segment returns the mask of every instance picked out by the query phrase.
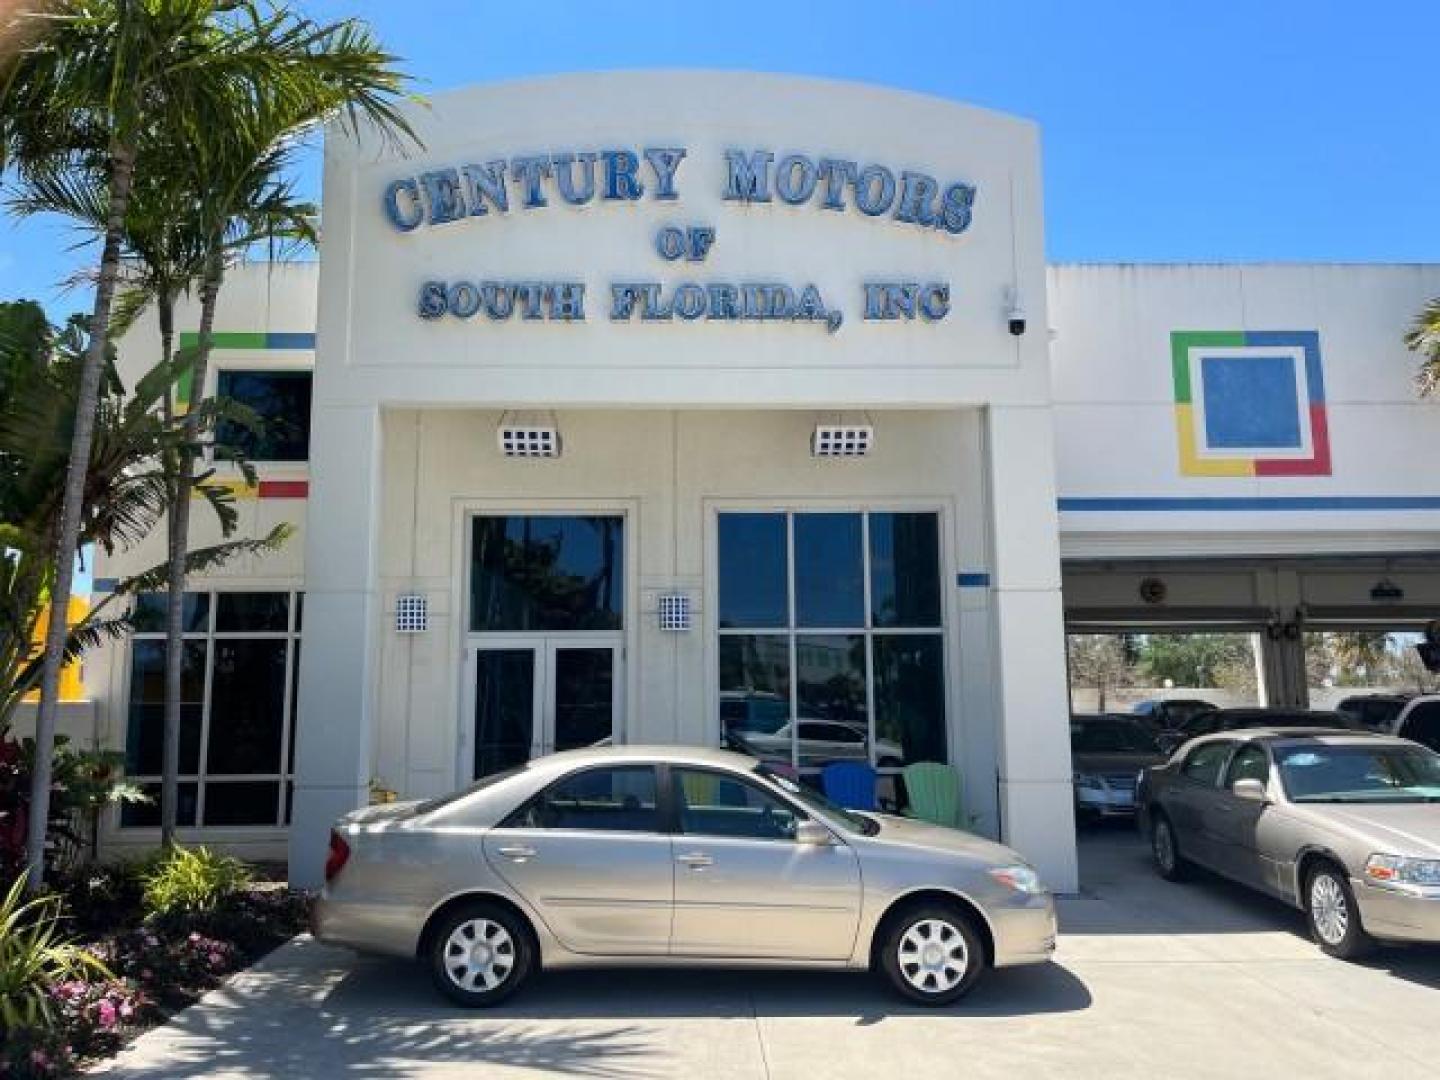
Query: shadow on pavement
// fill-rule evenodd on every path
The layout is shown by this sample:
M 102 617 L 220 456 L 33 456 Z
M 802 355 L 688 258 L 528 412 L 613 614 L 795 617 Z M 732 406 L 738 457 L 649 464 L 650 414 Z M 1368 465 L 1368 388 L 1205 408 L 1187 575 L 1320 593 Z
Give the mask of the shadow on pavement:
M 326 999 L 325 1007 L 341 1012 L 367 1009 L 383 1000 L 388 1017 L 417 1020 L 468 1015 L 533 1020 L 761 1017 L 853 1017 L 859 1024 L 890 1016 L 1015 1016 L 1076 1011 L 1088 1007 L 1092 998 L 1083 983 L 1061 965 L 1049 964 L 991 972 L 971 994 L 955 1005 L 938 1010 L 911 1005 L 896 996 L 878 978 L 859 972 L 642 968 L 564 970 L 543 973 L 515 999 L 483 1013 L 467 1013 L 440 998 L 420 964 L 371 958 L 358 960 Z

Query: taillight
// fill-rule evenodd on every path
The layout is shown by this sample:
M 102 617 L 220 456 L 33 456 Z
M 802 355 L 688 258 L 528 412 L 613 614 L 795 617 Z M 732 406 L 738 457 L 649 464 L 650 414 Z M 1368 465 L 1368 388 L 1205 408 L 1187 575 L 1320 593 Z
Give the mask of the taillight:
M 350 845 L 333 829 L 330 834 L 329 850 L 325 866 L 325 879 L 328 884 L 345 865 L 350 855 Z

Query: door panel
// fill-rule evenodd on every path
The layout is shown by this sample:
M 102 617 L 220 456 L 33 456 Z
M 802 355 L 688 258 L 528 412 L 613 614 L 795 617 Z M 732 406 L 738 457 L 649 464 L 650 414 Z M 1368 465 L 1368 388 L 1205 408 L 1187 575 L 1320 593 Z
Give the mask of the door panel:
M 670 837 L 662 834 L 502 828 L 487 833 L 483 845 L 489 865 L 537 910 L 557 939 L 568 949 L 580 953 L 602 955 L 654 955 L 668 952 L 674 883 Z
M 682 831 L 674 836 L 674 914 L 671 953 L 680 955 L 842 960 L 853 950 L 860 905 L 860 878 L 856 854 L 846 845 L 820 846 L 797 844 L 792 837 L 800 812 L 757 786 L 726 773 L 704 770 L 674 769 L 672 789 Z
M 555 646 L 550 653 L 550 705 L 553 721 L 547 724 L 547 750 L 554 751 L 587 747 L 613 736 L 615 727 L 616 649 L 609 646 L 595 647 Z
M 522 764 L 533 755 L 537 735 L 536 722 L 539 687 L 535 648 L 483 648 L 476 650 L 474 661 L 474 737 L 472 778 L 477 778 Z

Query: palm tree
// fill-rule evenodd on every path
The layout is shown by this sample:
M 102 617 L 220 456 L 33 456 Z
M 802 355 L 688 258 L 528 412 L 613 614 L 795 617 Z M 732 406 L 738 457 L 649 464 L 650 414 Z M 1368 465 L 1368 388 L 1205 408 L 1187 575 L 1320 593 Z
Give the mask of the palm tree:
M 217 303 L 228 266 L 256 244 L 314 244 L 316 207 L 296 200 L 291 182 L 286 179 L 291 151 L 308 133 L 335 116 L 353 126 L 362 119 L 388 139 L 415 138 L 393 103 L 405 81 L 362 24 L 350 20 L 324 27 L 296 18 L 277 21 L 266 33 L 278 64 L 286 73 L 286 79 L 253 89 L 224 120 L 233 136 L 215 145 L 200 145 L 186 155 L 193 203 L 184 220 L 200 262 L 199 289 L 200 315 L 191 382 L 195 399 L 202 397 L 207 381 Z M 177 816 L 185 571 L 189 529 L 189 498 L 198 438 L 190 429 L 193 411 L 182 420 L 187 432 L 176 474 L 176 495 L 168 521 L 167 656 L 161 798 L 162 842 L 172 841 Z
M 1440 391 L 1440 297 L 1428 302 L 1412 324 L 1404 339 L 1407 348 L 1422 354 L 1421 366 L 1416 376 L 1417 387 L 1421 396 L 1429 396 Z
M 79 374 L 88 343 L 83 317 L 75 317 L 64 329 L 34 324 L 39 305 L 0 305 L 0 363 L 5 393 L 0 394 L 0 551 L 0 728 L 4 729 L 20 700 L 39 680 L 44 659 L 33 654 L 34 627 L 46 609 L 55 569 L 49 556 L 62 511 L 61 482 L 67 467 Z M 171 489 L 162 462 L 173 455 L 182 431 L 161 418 L 155 403 L 176 372 L 158 366 L 127 392 L 107 361 L 97 411 L 80 533 L 82 542 L 110 553 L 133 545 L 148 535 L 167 511 Z M 126 619 L 115 612 L 122 598 L 137 590 L 158 588 L 163 565 L 126 580 L 67 632 L 64 659 L 127 629 Z M 230 541 L 192 554 L 192 569 L 210 568 L 239 555 L 271 551 L 290 534 L 286 526 L 259 540 Z M 199 488 L 228 538 L 239 520 L 230 491 L 205 479 Z M 202 406 L 203 431 L 231 416 L 222 403 Z
M 313 83 L 296 61 L 327 40 L 322 28 L 253 0 L 52 0 L 15 38 L 22 46 L 0 61 L 0 169 L 13 170 L 22 184 L 73 169 L 100 173 L 107 184 L 105 225 L 86 355 L 80 370 L 75 417 L 54 554 L 55 576 L 50 592 L 54 610 L 68 609 L 86 491 L 86 479 L 129 203 L 137 163 L 154 144 L 221 147 L 235 132 L 225 122 L 236 114 L 236 103 L 268 90 L 280 96 L 303 95 Z M 59 678 L 65 642 L 64 619 L 49 624 L 44 651 L 28 854 L 30 887 L 38 887 L 43 877 L 44 818 L 48 803 Z M 363 115 L 395 129 L 404 127 L 385 93 L 344 101 L 353 122 Z M 351 51 L 342 50 L 331 75 L 344 86 L 359 75 Z M 350 24 L 341 24 L 340 41 L 369 46 L 369 38 Z

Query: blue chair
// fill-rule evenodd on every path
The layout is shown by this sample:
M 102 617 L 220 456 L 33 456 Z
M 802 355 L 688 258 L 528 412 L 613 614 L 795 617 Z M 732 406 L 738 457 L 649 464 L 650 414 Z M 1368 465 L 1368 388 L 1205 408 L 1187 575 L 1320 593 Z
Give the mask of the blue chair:
M 877 773 L 870 765 L 854 762 L 832 762 L 821 770 L 821 785 L 825 796 L 839 805 L 849 809 L 874 811 L 877 807 L 876 796 Z

